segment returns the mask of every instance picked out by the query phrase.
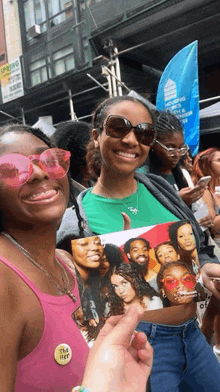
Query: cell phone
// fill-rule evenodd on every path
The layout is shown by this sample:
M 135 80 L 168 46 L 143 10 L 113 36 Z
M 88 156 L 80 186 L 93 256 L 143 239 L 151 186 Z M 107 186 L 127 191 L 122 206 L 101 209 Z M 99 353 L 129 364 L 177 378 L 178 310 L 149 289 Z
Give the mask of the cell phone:
M 212 177 L 210 176 L 205 176 L 201 178 L 200 178 L 196 185 L 204 184 L 205 182 L 206 186 L 210 181 Z

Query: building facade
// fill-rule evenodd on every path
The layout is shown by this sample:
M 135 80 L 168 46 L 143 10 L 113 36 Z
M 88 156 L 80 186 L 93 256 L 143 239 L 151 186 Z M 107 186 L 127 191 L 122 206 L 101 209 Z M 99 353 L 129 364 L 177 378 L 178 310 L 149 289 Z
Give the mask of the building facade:
M 108 69 L 112 72 L 117 71 L 122 81 L 121 92 L 126 93 L 130 90 L 134 90 L 150 99 L 154 104 L 160 75 L 168 62 L 182 47 L 198 38 L 199 44 L 200 99 L 207 98 L 218 94 L 219 83 L 213 83 L 212 72 L 218 75 L 219 67 L 218 51 L 220 47 L 218 38 L 220 5 L 219 0 L 66 0 L 2 0 L 0 10 L 0 60 L 1 74 L 0 119 L 1 125 L 12 117 L 32 125 L 42 116 L 52 116 L 53 124 L 75 117 L 89 119 L 90 113 L 100 99 L 108 96 L 109 78 Z M 113 84 L 111 93 L 115 93 Z

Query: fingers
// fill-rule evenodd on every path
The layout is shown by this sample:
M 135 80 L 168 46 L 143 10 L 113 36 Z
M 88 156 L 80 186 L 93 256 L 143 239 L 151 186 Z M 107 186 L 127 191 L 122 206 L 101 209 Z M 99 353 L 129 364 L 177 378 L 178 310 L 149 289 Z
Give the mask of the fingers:
M 149 342 L 147 340 L 147 344 L 146 342 L 145 347 L 139 350 L 138 351 L 138 356 L 143 362 L 147 364 L 148 362 L 148 365 L 152 365 L 153 357 L 153 349 Z
M 137 354 L 138 356 L 139 361 L 139 365 L 145 373 L 149 376 L 151 371 L 153 360 L 153 349 L 151 345 L 147 342 L 144 349 L 139 350 Z
M 199 185 L 194 187 L 192 190 L 193 197 L 195 198 L 195 201 L 199 200 L 203 195 L 206 189 L 206 185 L 202 184 Z
M 151 369 L 153 360 L 153 349 L 149 342 L 148 341 L 146 335 L 142 332 L 136 332 L 132 341 L 131 346 L 127 349 L 130 353 L 139 364 L 145 372 L 146 373 L 150 374 Z
M 123 226 L 123 230 L 130 230 L 131 228 L 131 220 L 130 218 L 126 213 L 122 212 L 121 213 L 123 217 L 123 223 L 124 221 Z
M 131 346 L 135 348 L 133 349 L 140 350 L 145 347 L 145 346 L 147 342 L 147 336 L 143 333 L 145 332 L 135 332 L 132 342 L 131 341 Z
M 211 263 L 207 263 L 201 267 L 201 272 L 204 284 L 214 295 L 216 298 L 220 299 L 220 286 L 219 282 L 220 278 L 220 266 L 219 264 Z
M 199 190 L 203 191 L 207 188 L 207 184 L 204 182 L 202 182 L 200 183 L 196 185 L 195 185 L 194 189 L 197 191 L 201 191 Z
M 207 216 L 203 218 L 202 218 L 199 220 L 198 221 L 199 225 L 206 227 L 213 227 L 214 225 L 213 220 L 211 216 Z
M 108 318 L 103 327 L 100 331 L 96 340 L 95 343 L 96 344 L 103 340 L 112 330 L 124 316 L 125 315 L 119 315 L 117 316 L 112 316 L 109 318 Z
M 124 347 L 128 347 L 130 344 L 132 336 L 134 332 L 134 330 L 138 322 L 143 314 L 143 308 L 140 306 L 134 305 L 129 308 L 127 312 L 118 322 L 109 334 L 108 339 L 110 344 L 120 344 L 124 346 Z M 108 320 L 111 322 L 111 318 Z
M 218 299 L 220 299 L 220 289 L 219 285 L 216 286 L 215 282 L 214 284 L 214 279 L 207 278 L 203 278 L 203 280 L 205 287 L 209 289 L 214 296 Z

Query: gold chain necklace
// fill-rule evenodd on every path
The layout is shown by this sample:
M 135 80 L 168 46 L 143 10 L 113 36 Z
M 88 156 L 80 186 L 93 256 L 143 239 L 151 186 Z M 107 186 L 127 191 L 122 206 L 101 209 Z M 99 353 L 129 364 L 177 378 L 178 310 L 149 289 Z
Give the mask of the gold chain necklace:
M 56 257 L 55 256 L 55 260 L 58 266 L 61 269 L 62 273 L 63 288 L 57 278 L 49 271 L 44 268 L 41 263 L 39 263 L 33 255 L 23 247 L 9 234 L 5 232 L 0 233 L 2 234 L 10 240 L 35 266 L 43 272 L 44 272 L 52 284 L 57 290 L 60 296 L 63 295 L 68 295 L 71 299 L 74 302 L 78 301 L 74 294 L 70 291 L 69 286 L 70 283 L 69 280 L 66 270 Z
M 138 186 L 137 184 L 137 189 L 135 193 L 136 193 L 136 197 L 137 197 L 136 202 L 136 204 L 137 202 L 136 207 L 131 206 L 127 206 L 123 201 L 123 199 L 122 199 L 116 198 L 121 201 L 124 206 L 134 215 L 137 215 L 138 211 L 139 211 L 138 206 L 139 208 L 138 203 L 139 202 L 138 195 Z M 99 178 L 98 182 L 105 191 L 114 199 L 115 199 L 114 195 L 103 185 L 100 179 Z

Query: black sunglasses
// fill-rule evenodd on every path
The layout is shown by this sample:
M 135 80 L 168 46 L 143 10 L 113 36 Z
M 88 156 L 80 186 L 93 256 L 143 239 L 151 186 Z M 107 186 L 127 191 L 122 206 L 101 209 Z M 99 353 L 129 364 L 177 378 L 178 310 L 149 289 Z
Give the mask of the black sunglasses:
M 156 134 L 154 126 L 155 125 L 145 122 L 133 126 L 130 121 L 123 117 L 115 115 L 108 115 L 103 125 L 105 128 L 107 135 L 114 138 L 123 138 L 132 130 L 134 131 L 137 141 L 142 144 L 147 146 L 151 146 L 154 142 L 156 138 Z

